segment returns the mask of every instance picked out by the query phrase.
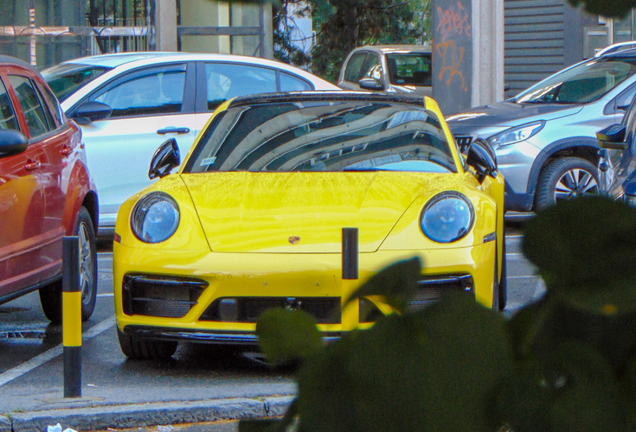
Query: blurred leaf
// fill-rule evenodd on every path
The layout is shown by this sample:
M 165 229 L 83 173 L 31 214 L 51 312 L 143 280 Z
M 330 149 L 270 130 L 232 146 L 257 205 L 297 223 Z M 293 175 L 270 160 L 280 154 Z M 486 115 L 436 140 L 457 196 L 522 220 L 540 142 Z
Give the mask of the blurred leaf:
M 632 8 L 636 7 L 636 1 L 632 0 L 567 0 L 571 5 L 577 7 L 582 5 L 586 11 L 592 14 L 621 19 L 626 17 L 630 12 Z
M 550 432 L 552 423 L 550 413 L 550 408 L 553 401 L 551 393 L 546 386 L 542 386 L 535 375 L 523 372 L 506 379 L 496 390 L 495 415 L 502 422 L 510 424 L 515 432 Z
M 555 305 L 548 295 L 536 302 L 528 304 L 511 317 L 508 323 L 509 330 L 516 360 L 522 362 L 532 361 L 532 352 L 535 347 L 535 342 L 545 331 L 546 324 L 550 321 Z
M 300 427 L 301 431 L 432 431 L 493 431 L 497 426 L 491 414 L 493 391 L 496 384 L 511 374 L 512 356 L 504 319 L 496 313 L 479 305 L 469 296 L 461 294 L 449 296 L 429 307 L 408 315 L 389 315 L 368 330 L 350 332 L 304 363 L 298 375 Z
M 632 431 L 636 430 L 636 357 L 632 357 L 628 363 L 619 381 L 619 385 L 622 399 L 624 404 L 627 417 L 626 421 L 628 426 L 624 429 L 627 430 Z
M 621 410 L 619 395 L 614 381 L 600 380 L 593 380 L 581 378 L 569 380 L 562 391 L 555 400 L 552 408 L 553 430 L 558 431 L 597 432 L 595 431 L 612 432 L 625 431 L 624 414 Z
M 421 278 L 421 270 L 422 266 L 419 258 L 417 257 L 411 259 L 397 262 L 387 267 L 372 277 L 352 294 L 345 304 L 347 304 L 353 300 L 368 296 L 376 295 L 381 296 L 386 303 L 398 311 L 403 312 L 417 289 L 419 279 Z
M 597 314 L 614 315 L 636 310 L 636 241 L 636 210 L 621 202 L 598 196 L 587 196 L 567 201 L 562 201 L 537 214 L 527 225 L 524 231 L 523 252 L 538 268 L 546 283 L 548 292 L 578 308 L 590 310 Z
M 323 346 L 322 336 L 317 328 L 314 318 L 306 312 L 301 310 L 290 311 L 277 308 L 268 310 L 257 320 L 256 331 L 260 345 L 265 355 L 270 362 L 278 365 L 305 359 L 319 352 Z

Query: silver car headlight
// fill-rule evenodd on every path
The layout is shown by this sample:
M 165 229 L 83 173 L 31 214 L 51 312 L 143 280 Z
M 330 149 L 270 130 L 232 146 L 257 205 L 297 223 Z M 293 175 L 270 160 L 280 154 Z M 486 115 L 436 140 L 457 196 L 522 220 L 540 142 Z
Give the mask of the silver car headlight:
M 440 243 L 450 243 L 459 240 L 469 233 L 474 223 L 474 209 L 468 198 L 459 192 L 451 191 L 447 191 L 439 194 L 434 197 L 427 203 L 422 212 L 420 220 L 420 227 L 425 236 L 434 241 Z
M 511 128 L 490 137 L 486 140 L 495 148 L 512 144 L 526 140 L 538 133 L 545 125 L 545 121 L 539 121 L 512 128 Z
M 179 208 L 175 200 L 167 194 L 162 192 L 152 192 L 140 199 L 136 204 L 132 212 L 131 225 L 134 234 L 142 241 L 148 243 L 156 243 L 164 241 L 173 235 L 179 224 L 180 217 Z

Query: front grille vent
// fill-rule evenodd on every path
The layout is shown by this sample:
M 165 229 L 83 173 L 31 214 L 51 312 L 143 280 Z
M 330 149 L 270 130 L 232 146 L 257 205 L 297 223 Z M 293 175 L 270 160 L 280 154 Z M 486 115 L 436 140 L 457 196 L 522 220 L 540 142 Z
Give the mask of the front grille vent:
M 340 323 L 340 297 L 237 297 L 216 299 L 200 317 L 200 321 L 219 321 L 255 323 L 263 312 L 272 308 L 286 308 L 292 310 L 304 310 L 315 318 L 319 324 L 333 324 Z
M 200 295 L 208 285 L 207 281 L 191 278 L 179 278 L 156 275 L 125 275 L 122 286 L 122 296 L 123 310 L 126 315 L 140 315 L 171 318 L 180 318 L 186 315 L 197 302 Z
M 410 306 L 411 310 L 416 310 L 440 299 L 445 294 L 451 292 L 464 292 L 474 297 L 474 285 L 472 276 L 468 275 L 442 275 L 444 276 L 425 277 L 418 282 L 418 290 L 410 302 Z

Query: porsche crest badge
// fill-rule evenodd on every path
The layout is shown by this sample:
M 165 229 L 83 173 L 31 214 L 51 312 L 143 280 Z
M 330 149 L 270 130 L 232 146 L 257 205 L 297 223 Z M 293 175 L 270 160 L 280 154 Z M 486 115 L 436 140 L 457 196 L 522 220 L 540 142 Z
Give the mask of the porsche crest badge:
M 300 239 L 300 237 L 296 236 L 290 236 L 288 239 L 289 243 L 293 245 L 299 243 Z

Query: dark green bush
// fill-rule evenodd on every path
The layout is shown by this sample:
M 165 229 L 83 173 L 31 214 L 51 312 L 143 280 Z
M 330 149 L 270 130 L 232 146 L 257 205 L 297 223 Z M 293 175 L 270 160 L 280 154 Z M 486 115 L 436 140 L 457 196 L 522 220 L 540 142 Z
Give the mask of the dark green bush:
M 297 363 L 298 395 L 282 420 L 240 422 L 240 430 L 301 431 L 484 431 L 513 430 L 517 432 L 538 431 L 636 431 L 636 221 L 636 210 L 606 198 L 592 197 L 560 203 L 537 215 L 525 228 L 523 253 L 537 266 L 548 290 L 541 300 L 522 309 L 509 320 L 462 295 L 449 295 L 427 308 L 409 312 L 407 304 L 421 271 L 418 259 L 395 263 L 364 284 L 351 299 L 372 295 L 381 295 L 398 312 L 380 319 L 371 329 L 348 332 L 337 342 L 324 346 L 312 317 L 301 311 L 270 310 L 261 317 L 256 328 L 265 354 L 272 364 Z

